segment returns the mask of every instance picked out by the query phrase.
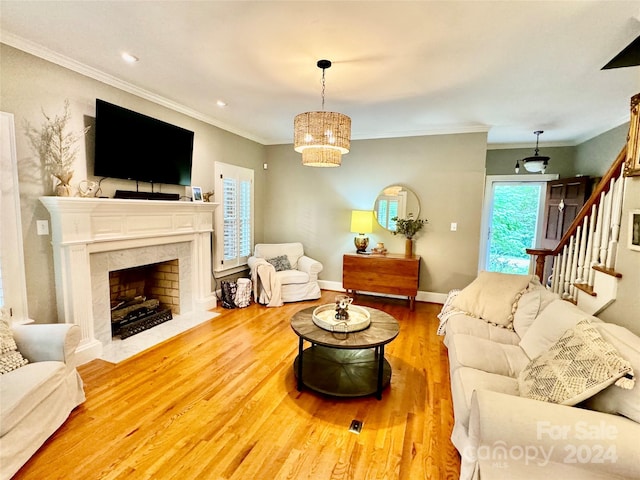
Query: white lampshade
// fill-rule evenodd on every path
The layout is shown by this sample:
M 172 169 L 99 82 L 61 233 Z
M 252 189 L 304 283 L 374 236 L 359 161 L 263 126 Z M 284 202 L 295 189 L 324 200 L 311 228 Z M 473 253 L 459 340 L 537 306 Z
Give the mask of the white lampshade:
M 546 169 L 548 162 L 548 157 L 542 157 L 538 158 L 530 157 L 530 158 L 522 160 L 524 168 L 529 172 L 533 173 L 537 173 L 539 172 L 543 173 Z

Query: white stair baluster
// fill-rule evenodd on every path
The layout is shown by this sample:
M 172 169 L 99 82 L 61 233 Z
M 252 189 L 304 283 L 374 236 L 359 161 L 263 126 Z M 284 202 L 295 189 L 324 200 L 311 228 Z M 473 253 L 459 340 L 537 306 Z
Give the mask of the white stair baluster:
M 577 264 L 576 279 L 576 283 L 586 283 L 586 280 L 584 276 L 584 268 L 586 252 L 587 243 L 588 227 L 588 217 L 584 217 L 583 224 L 579 229 L 577 235 L 580 239 L 579 244 L 579 252 Z M 581 233 L 579 232 L 581 227 Z
M 610 183 L 610 189 L 606 194 L 604 200 L 604 205 L 603 220 L 601 232 L 602 235 L 600 245 L 599 260 L 598 264 L 601 266 L 605 266 L 607 255 L 607 251 L 611 227 L 612 202 L 614 181 L 613 178 Z
M 600 201 L 598 205 L 597 211 L 597 215 L 592 252 L 592 256 L 591 267 L 596 266 L 599 262 L 601 234 L 603 219 L 604 203 L 605 193 L 603 192 L 600 196 Z M 589 281 L 588 283 L 590 287 L 593 287 L 595 275 L 595 272 L 592 267 L 589 274 Z
M 573 258 L 574 244 L 574 236 L 570 236 L 569 243 L 566 257 L 566 265 L 564 275 L 564 286 L 563 290 L 567 298 L 572 299 L 571 290 L 571 285 L 570 281 L 571 277 L 571 267 Z
M 565 277 L 567 260 L 568 250 L 568 246 L 565 244 L 562 250 L 561 257 L 560 274 L 559 279 L 558 292 L 564 299 L 565 295 L 564 287 L 565 289 Z
M 611 225 L 611 237 L 609 242 L 607 258 L 605 264 L 607 269 L 614 269 L 619 239 L 622 209 L 622 205 L 624 182 L 622 176 L 615 180 L 615 188 L 613 196 L 613 201 Z
M 580 244 L 581 232 L 581 227 L 577 226 L 576 234 L 572 236 L 572 240 L 574 241 L 572 255 L 572 259 L 570 272 L 569 287 L 570 295 L 572 299 L 576 299 L 576 289 L 575 284 L 577 277 L 578 260 Z
M 559 254 L 554 257 L 553 262 L 551 291 L 555 293 L 559 293 L 559 281 L 561 274 L 561 255 Z
M 589 283 L 590 275 L 592 258 L 595 226 L 597 210 L 595 203 L 592 207 L 591 212 L 589 216 L 589 221 L 588 238 L 586 248 L 586 253 L 584 265 L 583 278 L 591 287 L 593 285 Z

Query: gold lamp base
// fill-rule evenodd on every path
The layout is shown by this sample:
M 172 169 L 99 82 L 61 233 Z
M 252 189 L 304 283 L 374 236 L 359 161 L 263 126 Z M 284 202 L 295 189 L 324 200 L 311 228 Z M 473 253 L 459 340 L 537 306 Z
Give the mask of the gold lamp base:
M 364 253 L 368 247 L 369 243 L 369 238 L 367 237 L 358 236 L 354 238 L 354 243 L 356 247 L 356 252 L 359 253 Z

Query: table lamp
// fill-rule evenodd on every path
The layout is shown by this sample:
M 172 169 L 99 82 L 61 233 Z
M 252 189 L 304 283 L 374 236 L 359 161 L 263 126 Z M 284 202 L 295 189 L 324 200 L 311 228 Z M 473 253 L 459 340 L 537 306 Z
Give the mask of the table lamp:
M 354 243 L 356 247 L 356 253 L 365 253 L 369 243 L 369 238 L 364 235 L 370 233 L 373 231 L 373 211 L 367 211 L 353 210 L 351 218 L 351 227 L 350 232 L 359 234 L 354 239 Z

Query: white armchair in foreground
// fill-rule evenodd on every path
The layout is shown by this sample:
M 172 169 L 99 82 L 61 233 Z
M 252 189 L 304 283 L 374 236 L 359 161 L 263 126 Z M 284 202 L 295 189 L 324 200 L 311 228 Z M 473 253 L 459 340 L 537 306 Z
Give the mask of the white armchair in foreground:
M 254 297 L 255 301 L 271 307 L 280 306 L 285 302 L 293 302 L 320 298 L 321 293 L 318 281 L 318 274 L 323 270 L 323 264 L 305 255 L 302 243 L 263 244 L 256 244 L 253 255 L 248 260 L 248 264 L 251 270 L 251 276 L 254 288 Z

